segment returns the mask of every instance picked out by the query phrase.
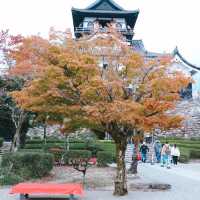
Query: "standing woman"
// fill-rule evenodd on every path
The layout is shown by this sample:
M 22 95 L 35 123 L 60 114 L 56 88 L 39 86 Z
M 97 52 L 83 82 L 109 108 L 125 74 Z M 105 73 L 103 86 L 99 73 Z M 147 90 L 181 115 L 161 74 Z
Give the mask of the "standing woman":
M 180 156 L 180 151 L 176 144 L 175 143 L 171 150 L 171 154 L 173 163 L 175 165 L 177 165 L 178 159 Z

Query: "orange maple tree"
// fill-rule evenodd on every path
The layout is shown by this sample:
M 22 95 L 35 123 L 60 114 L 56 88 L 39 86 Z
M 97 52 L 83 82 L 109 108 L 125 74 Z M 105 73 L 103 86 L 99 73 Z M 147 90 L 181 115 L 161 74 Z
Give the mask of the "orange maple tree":
M 18 70 L 22 65 L 28 67 L 32 70 L 37 68 L 34 78 L 20 91 L 13 92 L 12 95 L 21 108 L 43 115 L 48 115 L 48 119 L 50 123 L 57 123 L 61 124 L 63 129 L 70 131 L 84 126 L 92 128 L 96 127 L 109 133 L 116 144 L 117 162 L 117 173 L 115 181 L 115 195 L 125 195 L 127 192 L 127 183 L 125 161 L 125 152 L 127 144 L 127 140 L 131 132 L 136 131 L 151 131 L 157 128 L 166 129 L 179 127 L 182 117 L 171 115 L 166 111 L 173 109 L 177 100 L 179 99 L 179 92 L 182 88 L 187 86 L 190 80 L 182 74 L 169 69 L 170 68 L 168 59 L 159 58 L 154 60 L 147 60 L 127 46 L 123 41 L 121 37 L 111 31 L 107 34 L 103 33 L 96 33 L 95 37 L 91 37 L 77 41 L 68 39 L 65 45 L 59 44 L 55 44 L 50 41 L 39 38 L 41 46 L 33 45 L 35 42 L 35 38 L 29 38 L 25 41 L 17 52 L 16 67 L 14 70 Z M 30 54 L 24 62 L 24 54 Z

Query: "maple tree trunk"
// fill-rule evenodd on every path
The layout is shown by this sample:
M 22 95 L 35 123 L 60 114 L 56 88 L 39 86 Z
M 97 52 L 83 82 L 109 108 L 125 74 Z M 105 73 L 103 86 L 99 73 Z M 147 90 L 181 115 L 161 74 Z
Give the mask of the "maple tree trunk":
M 134 151 L 132 161 L 131 166 L 129 171 L 133 174 L 137 174 L 138 172 L 137 167 L 138 169 L 138 161 L 137 157 L 138 153 L 138 144 L 136 141 L 134 144 Z
M 44 136 L 43 134 L 44 145 L 46 145 L 46 136 L 47 130 L 46 132 L 47 126 L 45 121 L 44 126 Z
M 115 184 L 114 195 L 118 196 L 122 196 L 127 194 L 128 193 L 127 186 L 127 178 L 126 171 L 125 158 L 125 154 L 127 143 L 127 141 L 126 140 L 122 140 L 118 143 L 116 143 L 117 165 L 117 173 L 115 181 Z
M 17 151 L 19 146 L 20 146 L 20 129 L 22 128 L 18 127 L 16 130 L 13 140 L 11 146 L 10 151 L 12 152 L 16 152 Z
M 17 124 L 16 131 L 11 145 L 10 150 L 11 152 L 15 152 L 19 149 L 20 143 L 20 135 L 22 127 L 23 124 L 27 115 L 24 111 L 21 111 Z

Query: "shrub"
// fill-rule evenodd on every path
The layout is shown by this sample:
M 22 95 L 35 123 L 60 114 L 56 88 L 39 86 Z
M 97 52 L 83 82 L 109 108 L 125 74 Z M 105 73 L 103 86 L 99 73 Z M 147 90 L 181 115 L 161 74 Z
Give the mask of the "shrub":
M 26 140 L 26 144 L 40 144 L 44 143 L 44 141 L 40 139 L 32 139 L 30 140 Z
M 184 163 L 188 163 L 190 159 L 190 154 L 188 153 L 184 154 L 181 154 L 179 160 L 179 162 Z
M 16 184 L 22 182 L 23 182 L 23 178 L 22 178 L 19 176 L 15 174 L 10 172 L 10 168 L 1 168 L 0 171 L 0 185 L 11 185 Z
M 42 149 L 19 149 L 18 152 L 44 152 L 44 150 Z
M 40 139 L 41 141 L 41 137 L 39 136 L 34 136 L 33 139 L 38 140 Z
M 4 139 L 2 138 L 0 138 L 0 147 L 4 146 L 3 145 Z
M 69 146 L 70 150 L 86 150 L 87 148 L 87 144 L 85 143 L 70 143 Z
M 50 138 L 46 140 L 46 143 L 59 143 L 64 144 L 66 141 L 66 139 L 54 139 Z M 32 140 L 28 140 L 27 139 L 26 144 L 44 144 L 44 140 L 40 139 L 33 139 Z M 69 143 L 84 143 L 84 141 L 80 139 L 69 139 Z
M 112 152 L 114 155 L 116 151 L 116 147 L 114 143 L 108 142 L 109 143 L 105 142 L 100 142 L 98 143 L 100 147 L 103 151 Z
M 39 149 L 46 148 L 44 149 L 57 148 L 63 148 L 64 150 L 65 146 L 65 143 L 45 143 L 47 144 L 41 143 L 34 143 L 32 144 L 26 144 L 24 148 L 27 149 Z M 72 149 L 76 150 L 81 149 L 82 149 L 86 150 L 87 146 L 87 144 L 85 143 L 69 143 L 69 148 Z
M 54 161 L 58 163 L 60 163 L 62 159 L 62 158 L 64 155 L 64 150 L 61 148 L 50 148 L 49 151 L 51 153 L 54 155 Z
M 103 143 L 114 144 L 114 141 L 112 140 L 98 140 L 98 141 Z
M 42 149 L 43 144 L 40 144 L 34 143 L 32 144 L 26 144 L 24 147 L 24 149 Z
M 24 179 L 18 175 L 11 173 L 12 174 L 8 174 L 2 175 L 0 177 L 0 185 L 13 185 L 24 181 Z
M 95 157 L 97 156 L 97 152 L 100 151 L 102 151 L 103 150 L 98 143 L 94 141 L 90 142 L 88 142 L 90 141 L 86 142 L 86 149 L 92 152 L 92 156 Z
M 200 143 L 200 137 L 191 137 L 190 140 L 195 141 L 199 141 Z
M 113 162 L 113 157 L 112 153 L 103 151 L 99 151 L 97 154 L 97 165 L 100 167 L 106 167 L 107 165 L 108 164 Z
M 115 143 L 114 145 L 113 141 L 104 141 L 88 140 L 84 141 L 80 139 L 75 139 L 73 138 L 69 140 L 69 149 L 72 150 L 88 150 L 92 152 L 92 156 L 97 156 L 98 151 L 105 151 L 110 152 L 114 155 L 112 156 L 115 157 L 115 150 L 116 152 Z M 44 141 L 42 140 L 28 140 L 24 148 L 29 150 L 29 149 L 33 150 L 34 149 L 42 149 L 46 151 L 53 148 L 60 148 L 64 150 L 65 149 L 66 141 L 64 140 L 58 140 L 48 139 L 46 144 L 44 146 Z
M 91 151 L 85 150 L 71 150 L 67 151 L 64 155 L 64 162 L 65 164 L 69 164 L 71 159 L 89 159 L 93 156 L 92 155 Z
M 12 166 L 11 171 L 11 173 L 13 173 L 20 176 L 25 179 L 34 178 L 38 178 L 42 177 L 46 175 L 52 170 L 53 166 L 53 155 L 48 153 L 34 152 L 18 152 L 16 153 L 12 153 L 4 154 L 2 158 L 2 167 L 5 168 Z
M 181 143 L 176 143 L 178 147 L 188 148 L 188 149 L 192 148 L 193 149 L 197 149 L 198 150 L 199 149 L 200 151 L 200 144 L 195 144 Z
M 191 149 L 190 152 L 190 158 L 196 159 L 200 159 L 200 150 Z

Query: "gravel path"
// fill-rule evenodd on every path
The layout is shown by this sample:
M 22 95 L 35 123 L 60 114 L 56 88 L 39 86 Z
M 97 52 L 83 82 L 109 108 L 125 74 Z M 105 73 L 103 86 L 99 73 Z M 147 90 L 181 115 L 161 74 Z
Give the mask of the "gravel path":
M 129 192 L 128 196 L 117 198 L 112 196 L 112 191 L 87 191 L 85 199 L 88 200 L 112 200 L 116 199 L 129 200 L 129 199 L 134 200 L 160 200 L 158 199 L 167 200 L 192 200 L 200 198 L 200 163 L 194 163 L 192 164 L 188 164 L 186 165 L 182 164 L 178 166 L 174 167 L 170 169 L 163 168 L 158 165 L 140 164 L 139 169 L 139 174 L 141 178 L 135 181 L 137 182 L 148 183 L 167 183 L 172 185 L 172 189 L 168 191 L 164 192 L 158 191 L 160 192 L 144 192 L 140 191 L 136 192 Z M 9 195 L 9 188 L 0 188 L 0 200 L 17 200 L 18 196 L 13 195 Z

